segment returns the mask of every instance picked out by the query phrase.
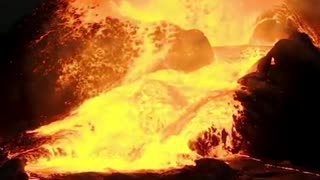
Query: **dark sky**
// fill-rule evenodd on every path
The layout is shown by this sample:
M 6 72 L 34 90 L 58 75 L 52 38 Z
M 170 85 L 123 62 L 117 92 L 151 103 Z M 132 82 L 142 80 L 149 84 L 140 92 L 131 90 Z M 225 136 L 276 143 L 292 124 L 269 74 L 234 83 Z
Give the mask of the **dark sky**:
M 33 9 L 46 0 L 0 0 L 0 32 L 6 32 L 12 25 L 14 23 L 22 17 L 32 12 Z

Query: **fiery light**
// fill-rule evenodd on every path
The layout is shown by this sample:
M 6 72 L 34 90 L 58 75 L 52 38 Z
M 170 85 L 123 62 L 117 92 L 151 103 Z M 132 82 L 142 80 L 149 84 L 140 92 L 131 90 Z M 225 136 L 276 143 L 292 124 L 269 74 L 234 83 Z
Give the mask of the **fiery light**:
M 34 161 L 30 161 L 26 169 L 31 172 L 45 175 L 53 173 L 58 173 L 92 171 L 106 172 L 110 169 L 124 171 L 147 169 L 158 169 L 174 167 L 191 163 L 198 157 L 188 146 L 190 140 L 194 139 L 202 132 L 207 130 L 211 125 L 218 129 L 217 134 L 225 130 L 231 135 L 233 121 L 232 116 L 235 112 L 232 94 L 232 90 L 236 88 L 235 80 L 246 72 L 238 70 L 241 66 L 245 70 L 249 68 L 261 54 L 261 51 L 251 49 L 249 54 L 236 63 L 219 63 L 211 65 L 191 74 L 186 74 L 165 70 L 150 74 L 130 84 L 123 84 L 119 87 L 90 99 L 85 102 L 67 118 L 42 127 L 34 131 L 39 136 L 50 136 L 54 139 L 42 147 L 49 151 L 49 156 L 40 157 Z M 227 153 L 222 143 L 217 147 L 213 147 L 211 155 L 215 155 L 221 157 Z M 229 138 L 227 145 L 231 146 Z
M 247 43 L 252 32 L 255 19 L 258 13 L 255 7 L 248 9 L 237 1 L 228 2 L 216 0 L 189 1 L 187 0 L 119 1 L 76 0 L 70 3 L 66 10 L 57 11 L 57 17 L 67 19 L 64 28 L 71 28 L 67 34 L 59 36 L 59 42 L 63 43 L 75 38 L 83 37 L 84 45 L 76 55 L 66 59 L 58 57 L 58 61 L 61 66 L 60 73 L 57 83 L 57 90 L 69 85 L 76 80 L 80 81 L 74 90 L 78 96 L 90 97 L 67 117 L 55 122 L 32 131 L 36 137 L 51 137 L 41 148 L 46 152 L 29 158 L 26 168 L 28 172 L 44 175 L 50 175 L 56 173 L 64 173 L 93 171 L 97 172 L 124 171 L 171 168 L 193 163 L 199 156 L 192 149 L 189 144 L 212 126 L 218 138 L 218 145 L 212 146 L 208 155 L 222 157 L 228 154 L 227 148 L 231 146 L 231 135 L 233 128 L 233 116 L 236 112 L 232 91 L 237 88 L 237 79 L 244 75 L 248 70 L 263 53 L 260 48 L 245 48 L 237 59 L 229 59 L 225 56 L 216 55 L 215 62 L 191 73 L 186 73 L 165 69 L 154 72 L 150 70 L 154 65 L 164 60 L 171 47 L 171 39 L 179 29 L 198 29 L 204 32 L 212 45 L 238 45 Z M 162 35 L 160 39 L 155 38 L 156 31 L 161 31 Z M 221 138 L 224 131 L 229 135 L 225 141 Z M 90 31 L 89 36 L 85 33 Z

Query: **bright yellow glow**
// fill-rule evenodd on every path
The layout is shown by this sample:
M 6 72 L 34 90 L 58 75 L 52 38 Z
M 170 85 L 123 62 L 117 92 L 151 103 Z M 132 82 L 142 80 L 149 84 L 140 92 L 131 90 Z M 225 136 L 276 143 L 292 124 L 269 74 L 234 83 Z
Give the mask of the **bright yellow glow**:
M 117 37 L 116 43 L 102 42 L 98 40 L 103 29 L 91 38 L 85 39 L 87 46 L 76 58 L 67 61 L 59 60 L 63 65 L 58 83 L 60 87 L 68 84 L 73 77 L 79 78 L 83 83 L 74 90 L 82 94 L 96 95 L 88 99 L 65 118 L 32 131 L 37 137 L 51 137 L 42 147 L 48 152 L 29 159 L 25 170 L 46 176 L 56 173 L 85 172 L 90 171 L 100 172 L 121 171 L 131 171 L 145 169 L 159 169 L 175 167 L 193 163 L 199 156 L 190 150 L 188 146 L 189 141 L 195 138 L 202 132 L 213 126 L 217 129 L 217 134 L 225 130 L 230 136 L 233 123 L 232 115 L 236 113 L 235 104 L 232 93 L 237 87 L 236 81 L 247 72 L 247 71 L 263 53 L 259 48 L 246 48 L 236 55 L 237 59 L 229 59 L 225 56 L 216 56 L 215 62 L 196 71 L 188 74 L 171 70 L 162 70 L 150 73 L 149 69 L 152 65 L 165 58 L 171 44 L 167 40 L 174 31 L 171 25 L 167 26 L 166 37 L 163 38 L 164 46 L 159 49 L 150 35 L 160 26 L 158 21 L 163 21 L 186 29 L 195 28 L 202 30 L 213 45 L 245 44 L 251 34 L 253 21 L 257 12 L 246 13 L 245 8 L 235 7 L 221 0 L 184 1 L 172 0 L 156 0 L 147 2 L 139 1 L 123 1 L 115 3 L 95 0 L 75 0 L 69 7 L 84 8 L 86 13 L 81 16 L 82 22 L 79 26 L 89 28 L 88 23 L 93 22 L 99 22 L 107 16 L 117 17 L 122 22 L 129 19 L 129 26 L 121 25 L 112 28 L 109 23 L 101 22 L 110 32 L 113 37 Z M 109 84 L 112 79 L 108 73 L 95 70 L 101 66 L 109 67 L 120 74 L 125 74 L 124 79 L 111 89 L 105 89 L 105 84 Z M 222 157 L 228 154 L 221 144 L 210 151 L 212 155 Z M 62 17 L 70 18 L 68 26 L 73 26 L 74 17 L 63 11 Z M 75 31 L 61 39 L 79 36 L 79 31 Z M 87 80 L 100 80 L 92 86 Z M 229 135 L 226 146 L 231 146 L 231 140 Z M 95 4 L 96 8 L 88 8 L 87 4 Z M 137 56 L 133 55 L 135 51 L 139 52 Z M 124 51 L 116 51 L 122 48 Z M 124 58 L 118 58 L 122 54 Z

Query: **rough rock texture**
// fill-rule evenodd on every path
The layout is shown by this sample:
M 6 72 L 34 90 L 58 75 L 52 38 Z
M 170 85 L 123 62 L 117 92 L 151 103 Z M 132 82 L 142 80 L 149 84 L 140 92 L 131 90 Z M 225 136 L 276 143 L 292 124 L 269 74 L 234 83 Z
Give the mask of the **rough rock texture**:
M 270 52 L 259 63 L 261 72 L 252 73 L 244 77 L 239 81 L 244 87 L 236 93 L 236 98 L 242 103 L 244 110 L 241 115 L 236 121 L 236 127 L 239 132 L 244 138 L 243 149 L 245 149 L 252 155 L 262 158 L 284 160 L 288 160 L 296 164 L 315 169 L 320 168 L 320 151 L 318 143 L 319 130 L 318 121 L 319 120 L 317 104 L 320 99 L 319 79 L 320 71 L 319 65 L 320 61 L 320 53 L 308 42 L 293 39 L 283 41 L 272 48 Z M 275 64 L 270 66 L 271 62 L 267 62 L 270 57 L 275 59 Z
M 156 69 L 171 69 L 188 73 L 199 69 L 214 62 L 214 53 L 209 41 L 205 35 L 199 30 L 194 29 L 192 30 L 183 30 L 178 33 L 166 58 Z

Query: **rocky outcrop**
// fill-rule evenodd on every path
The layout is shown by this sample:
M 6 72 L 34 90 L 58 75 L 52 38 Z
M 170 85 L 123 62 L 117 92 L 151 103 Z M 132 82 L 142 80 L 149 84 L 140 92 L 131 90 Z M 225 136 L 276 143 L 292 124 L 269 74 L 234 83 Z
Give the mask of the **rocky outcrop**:
M 243 149 L 247 150 L 251 155 L 261 158 L 292 161 L 295 164 L 317 169 L 320 168 L 320 151 L 318 143 L 319 129 L 318 122 L 319 120 L 317 104 L 320 100 L 319 78 L 320 72 L 320 53 L 310 41 L 305 41 L 300 38 L 292 38 L 294 39 L 281 40 L 275 45 L 265 57 L 261 59 L 258 66 L 260 71 L 247 75 L 239 81 L 243 86 L 242 89 L 236 92 L 236 99 L 242 103 L 244 109 L 236 120 L 236 127 L 238 131 L 242 136 L 244 140 Z M 296 37 L 305 37 L 305 34 L 298 33 Z M 274 58 L 274 64 L 272 64 L 272 58 Z
M 181 30 L 176 36 L 173 42 L 172 47 L 169 51 L 167 56 L 165 60 L 159 64 L 159 66 L 155 68 L 155 70 L 166 69 L 171 69 L 187 73 L 197 70 L 207 65 L 211 64 L 214 60 L 214 53 L 209 41 L 205 35 L 199 30 L 194 29 L 192 30 Z
M 29 178 L 27 174 L 24 169 L 24 163 L 18 159 L 10 159 L 12 160 L 8 160 L 1 165 L 0 168 L 0 179 L 3 180 L 28 180 Z

